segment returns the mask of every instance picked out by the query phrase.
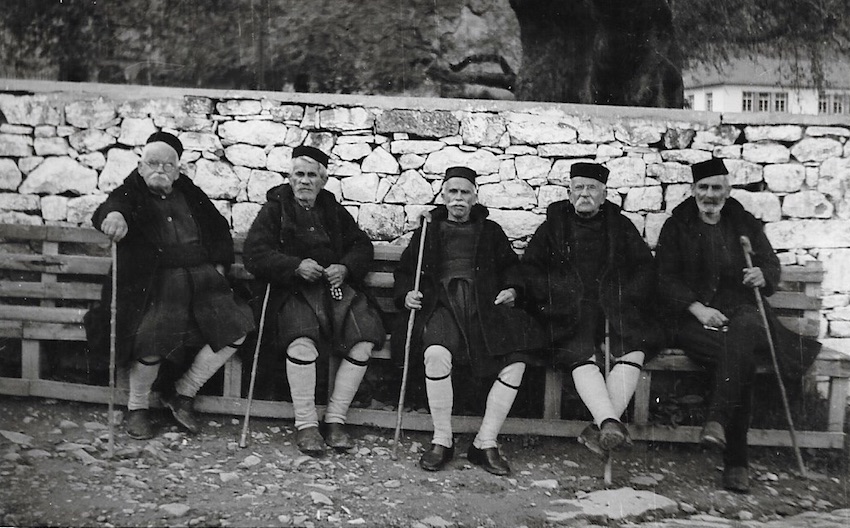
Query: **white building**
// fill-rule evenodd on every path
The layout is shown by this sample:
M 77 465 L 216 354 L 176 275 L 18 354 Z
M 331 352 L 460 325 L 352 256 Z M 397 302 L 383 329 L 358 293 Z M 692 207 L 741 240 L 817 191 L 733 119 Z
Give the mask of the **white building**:
M 810 77 L 809 62 L 802 62 L 796 65 L 789 62 L 770 58 L 738 58 L 718 67 L 706 63 L 683 71 L 685 107 L 696 110 L 720 112 L 784 112 L 796 114 L 842 114 L 850 116 L 850 61 L 844 59 L 832 61 L 824 66 L 825 88 L 818 91 L 812 82 L 799 81 Z

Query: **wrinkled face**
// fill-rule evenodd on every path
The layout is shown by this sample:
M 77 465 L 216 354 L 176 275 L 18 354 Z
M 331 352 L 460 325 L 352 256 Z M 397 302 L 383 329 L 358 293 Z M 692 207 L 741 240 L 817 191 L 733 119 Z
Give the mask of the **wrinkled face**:
M 172 185 L 179 175 L 179 160 L 176 151 L 166 143 L 160 142 L 149 143 L 144 149 L 141 160 L 138 167 L 138 171 L 151 191 L 157 194 L 169 194 L 172 189 Z
M 569 198 L 578 215 L 585 217 L 591 217 L 597 214 L 606 197 L 606 185 L 592 178 L 582 177 L 577 176 L 570 179 L 570 189 Z
M 719 214 L 731 192 L 731 186 L 726 175 L 718 175 L 705 178 L 697 182 L 692 185 L 692 193 L 694 197 L 698 208 L 701 214 L 710 217 L 715 216 Z
M 321 164 L 309 157 L 300 157 L 293 160 L 293 167 L 290 176 L 290 182 L 296 199 L 303 205 L 312 206 L 315 202 L 316 198 L 327 182 L 327 171 Z
M 474 184 L 464 178 L 454 177 L 444 182 L 441 193 L 444 202 L 448 210 L 450 220 L 458 222 L 463 222 L 468 221 L 472 207 L 477 203 L 477 193 Z

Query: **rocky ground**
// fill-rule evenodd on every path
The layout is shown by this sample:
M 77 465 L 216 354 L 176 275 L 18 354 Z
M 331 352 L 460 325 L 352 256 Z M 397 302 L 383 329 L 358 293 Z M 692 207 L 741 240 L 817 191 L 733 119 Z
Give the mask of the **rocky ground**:
M 718 490 L 720 456 L 694 446 L 637 444 L 630 452 L 617 455 L 614 466 L 614 485 L 607 491 L 601 478 L 603 465 L 573 440 L 536 437 L 504 437 L 503 449 L 515 470 L 511 478 L 494 477 L 457 456 L 446 471 L 426 474 L 416 464 L 428 436 L 423 433 L 405 434 L 397 461 L 391 458 L 392 431 L 355 427 L 356 448 L 344 453 L 329 452 L 319 459 L 301 455 L 292 443 L 291 421 L 253 419 L 249 447 L 239 449 L 240 421 L 232 417 L 207 415 L 204 433 L 192 437 L 183 432 L 163 413 L 158 434 L 152 441 L 133 441 L 118 426 L 114 459 L 107 460 L 107 419 L 105 406 L 62 401 L 0 397 L 0 524 L 15 526 L 51 525 L 120 526 L 284 526 L 512 527 L 575 526 L 598 524 L 618 526 L 628 522 L 657 526 L 727 526 L 762 523 L 767 526 L 847 526 L 850 509 L 850 487 L 844 453 L 804 452 L 807 464 L 815 478 L 803 481 L 792 472 L 795 465 L 789 449 L 753 449 L 753 491 L 745 496 Z M 458 451 L 463 454 L 472 438 L 458 437 Z

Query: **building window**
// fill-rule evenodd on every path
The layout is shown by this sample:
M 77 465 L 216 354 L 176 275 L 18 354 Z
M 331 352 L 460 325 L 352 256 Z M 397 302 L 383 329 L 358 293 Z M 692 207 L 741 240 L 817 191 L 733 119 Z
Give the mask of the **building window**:
M 844 102 L 842 97 L 838 94 L 834 94 L 832 100 L 832 114 L 840 114 L 844 113 Z
M 829 96 L 824 93 L 819 93 L 818 114 L 824 114 L 828 113 L 829 107 Z
M 787 94 L 783 92 L 781 93 L 774 93 L 774 103 L 773 107 L 775 112 L 787 112 Z
M 742 97 L 742 112 L 753 112 L 753 104 L 754 96 L 753 92 L 743 92 Z
M 687 95 L 685 99 L 685 103 L 684 108 L 687 109 L 693 109 L 694 107 L 694 96 L 692 93 L 691 95 Z
M 713 93 L 709 92 L 705 95 L 706 101 L 706 111 L 713 111 Z
M 758 95 L 758 112 L 770 112 L 770 93 L 766 92 L 760 92 Z
M 845 92 L 841 93 L 819 93 L 819 99 L 818 112 L 821 114 L 846 114 L 850 109 L 850 104 L 848 104 L 848 93 Z

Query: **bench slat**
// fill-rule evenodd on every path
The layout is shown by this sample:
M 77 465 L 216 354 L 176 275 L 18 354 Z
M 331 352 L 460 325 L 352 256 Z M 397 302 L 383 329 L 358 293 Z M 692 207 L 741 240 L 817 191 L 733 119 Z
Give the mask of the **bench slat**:
M 86 337 L 85 330 L 81 323 L 56 323 L 34 322 L 23 322 L 22 337 L 25 339 L 42 340 L 63 341 L 79 341 L 86 342 Z
M 0 319 L 5 320 L 30 322 L 35 321 L 42 322 L 65 323 L 74 323 L 81 324 L 87 309 L 73 308 L 40 307 L 9 305 L 0 305 Z
M 23 240 L 90 243 L 105 247 L 109 245 L 109 238 L 100 232 L 92 228 L 84 228 L 59 226 L 0 224 L 0 238 L 15 240 Z
M 803 292 L 787 292 L 779 291 L 767 298 L 770 305 L 775 308 L 802 310 L 819 310 L 821 306 L 821 302 L 819 298 L 809 296 Z
M 0 296 L 7 298 L 16 298 L 23 299 L 27 298 L 48 299 L 100 300 L 102 287 L 100 284 L 86 283 L 53 283 L 31 282 L 8 282 L 0 281 Z
M 823 263 L 818 261 L 813 261 L 804 266 L 795 265 L 783 266 L 781 269 L 781 276 L 779 280 L 789 282 L 818 283 L 823 281 L 824 274 Z
M 106 275 L 111 265 L 111 259 L 106 257 L 97 257 L 70 255 L 11 254 L 0 254 L 0 269 L 27 271 L 61 274 L 73 274 Z

